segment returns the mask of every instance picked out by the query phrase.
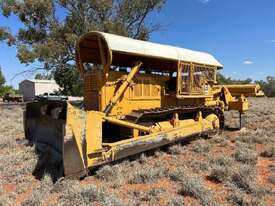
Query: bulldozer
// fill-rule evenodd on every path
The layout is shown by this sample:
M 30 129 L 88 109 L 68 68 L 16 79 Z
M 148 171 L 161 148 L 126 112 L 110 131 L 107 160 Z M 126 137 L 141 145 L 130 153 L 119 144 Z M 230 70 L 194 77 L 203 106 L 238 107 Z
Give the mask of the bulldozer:
M 78 70 L 84 81 L 84 102 L 60 100 L 39 100 L 27 103 L 24 122 L 26 138 L 34 144 L 41 157 L 49 164 L 62 166 L 64 176 L 79 177 L 86 175 L 88 171 L 101 165 L 115 161 L 129 156 L 179 141 L 188 137 L 222 129 L 225 123 L 224 111 L 235 110 L 242 114 L 249 109 L 248 96 L 264 96 L 260 86 L 255 84 L 243 85 L 217 85 L 217 72 L 224 66 L 210 54 L 177 47 L 137 40 L 117 35 L 95 31 L 92 31 L 80 37 L 76 45 L 76 58 Z

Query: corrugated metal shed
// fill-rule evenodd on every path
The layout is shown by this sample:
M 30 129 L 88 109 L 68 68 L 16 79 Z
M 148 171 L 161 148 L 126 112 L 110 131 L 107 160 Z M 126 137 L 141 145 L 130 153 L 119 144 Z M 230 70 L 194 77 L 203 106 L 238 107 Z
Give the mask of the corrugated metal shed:
M 57 83 L 53 80 L 40 80 L 34 79 L 32 80 L 23 80 L 23 81 L 19 83 L 19 89 L 21 93 L 23 96 L 24 101 L 30 101 L 34 100 L 35 96 L 39 95 L 43 95 L 45 93 L 54 93 L 54 92 L 59 90 L 60 88 Z

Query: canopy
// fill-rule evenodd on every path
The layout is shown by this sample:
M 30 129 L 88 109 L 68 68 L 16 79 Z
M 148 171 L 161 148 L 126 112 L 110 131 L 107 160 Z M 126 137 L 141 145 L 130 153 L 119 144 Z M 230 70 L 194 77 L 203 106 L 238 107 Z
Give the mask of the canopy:
M 143 62 L 143 67 L 154 69 L 166 69 L 177 68 L 178 61 L 189 62 L 216 67 L 219 69 L 224 66 L 220 63 L 210 54 L 177 47 L 144 41 L 134 39 L 112 34 L 94 31 L 92 31 L 82 36 L 77 43 L 76 49 L 77 59 L 81 66 L 83 62 L 90 63 L 99 64 L 111 66 L 110 65 L 125 67 L 133 66 L 134 62 L 139 60 Z

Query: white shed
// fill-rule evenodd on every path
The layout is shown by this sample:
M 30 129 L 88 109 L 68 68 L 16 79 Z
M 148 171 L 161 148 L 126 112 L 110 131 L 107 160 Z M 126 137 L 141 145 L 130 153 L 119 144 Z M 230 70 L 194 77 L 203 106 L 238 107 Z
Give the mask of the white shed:
M 59 91 L 60 88 L 57 83 L 53 80 L 39 80 L 35 79 L 33 80 L 23 80 L 23 81 L 19 83 L 19 89 L 21 93 L 23 96 L 24 101 L 30 101 L 34 100 L 35 96 L 39 95 L 43 95 L 45 93 L 54 93 L 55 91 Z

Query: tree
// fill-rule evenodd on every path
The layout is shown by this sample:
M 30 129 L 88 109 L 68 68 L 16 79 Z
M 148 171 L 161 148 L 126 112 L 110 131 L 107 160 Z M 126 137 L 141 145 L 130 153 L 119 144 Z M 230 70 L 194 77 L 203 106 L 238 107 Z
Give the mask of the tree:
M 34 79 L 43 80 L 50 80 L 51 78 L 51 76 L 50 75 L 40 74 L 42 73 L 38 73 L 36 74 Z
M 229 77 L 227 78 L 220 73 L 217 73 L 217 80 L 218 84 L 226 85 L 231 84 L 251 84 L 253 80 L 250 78 L 248 78 L 244 80 L 240 80 L 232 79 Z
M 20 20 L 24 26 L 20 28 L 17 34 L 13 35 L 9 32 L 8 28 L 0 28 L 0 40 L 4 40 L 8 43 L 16 46 L 17 50 L 17 56 L 21 63 L 29 64 L 36 63 L 40 63 L 41 67 L 35 67 L 30 71 L 46 70 L 51 72 L 57 81 L 64 89 L 65 93 L 77 94 L 80 91 L 71 91 L 80 87 L 83 82 L 79 81 L 79 77 L 75 67 L 75 43 L 79 36 L 91 30 L 96 30 L 118 34 L 138 39 L 148 40 L 151 33 L 160 27 L 158 24 L 154 24 L 148 20 L 149 15 L 154 12 L 159 12 L 165 0 L 35 0 L 27 0 L 23 1 L 9 0 L 2 0 L 1 7 L 1 11 L 4 16 L 8 17 L 12 14 L 16 15 Z M 71 78 L 78 81 L 67 81 Z
M 217 80 L 218 84 L 219 84 L 223 85 L 228 84 L 228 79 L 220 73 L 218 71 L 217 76 Z
M 266 96 L 271 97 L 275 97 L 275 77 L 268 76 L 266 79 L 266 81 L 260 80 L 262 81 L 257 81 L 256 83 L 260 84 L 260 85 L 264 92 Z
M 4 75 L 3 75 L 1 67 L 0 68 L 0 88 L 3 87 L 6 81 Z
M 8 29 L 9 28 L 1 27 L 0 28 L 0 41 L 6 41 L 9 46 L 10 46 L 15 43 L 15 39 L 14 38 L 10 33 Z
M 60 93 L 68 95 L 83 96 L 83 82 L 78 80 L 78 72 L 77 70 L 72 68 L 70 69 L 63 67 L 64 68 L 60 68 L 55 72 L 54 77 L 56 81 L 62 89 L 64 90 Z M 71 84 L 71 82 L 78 82 L 78 84 Z
M 6 80 L 3 73 L 2 74 L 2 70 L 0 66 L 0 97 L 1 97 L 6 93 L 13 93 L 17 92 L 10 86 L 6 86 L 6 84 L 5 86 Z

